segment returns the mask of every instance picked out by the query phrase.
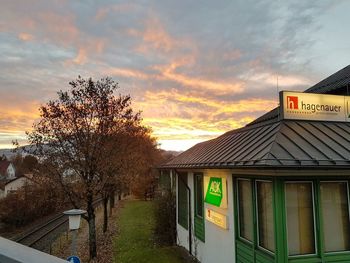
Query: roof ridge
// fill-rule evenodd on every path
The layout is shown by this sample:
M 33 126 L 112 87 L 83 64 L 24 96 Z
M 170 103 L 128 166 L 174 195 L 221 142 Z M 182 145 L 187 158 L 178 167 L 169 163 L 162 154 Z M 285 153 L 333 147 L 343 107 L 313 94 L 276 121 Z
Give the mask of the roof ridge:
M 278 128 L 276 130 L 274 135 L 273 136 L 273 141 L 269 147 L 269 149 L 265 155 L 264 157 L 266 156 L 273 155 L 273 159 L 276 159 L 272 153 L 272 150 L 275 144 L 277 144 L 276 141 L 277 137 L 280 135 L 281 127 L 284 123 L 285 122 L 281 120 L 277 122 L 279 122 Z M 263 160 L 267 160 L 270 158 L 260 158 Z

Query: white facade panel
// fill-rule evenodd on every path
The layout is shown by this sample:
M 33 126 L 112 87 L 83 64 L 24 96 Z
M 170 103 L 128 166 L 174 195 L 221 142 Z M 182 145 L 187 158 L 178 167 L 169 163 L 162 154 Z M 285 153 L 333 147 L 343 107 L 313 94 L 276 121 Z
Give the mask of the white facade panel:
M 205 221 L 205 243 L 196 238 L 194 232 L 194 191 L 193 172 L 188 172 L 188 185 L 191 190 L 191 197 L 192 241 L 192 255 L 196 257 L 201 263 L 231 263 L 235 262 L 235 247 L 234 242 L 235 238 L 234 227 L 234 207 L 232 173 L 228 170 L 202 170 L 204 176 L 221 177 L 227 179 L 227 209 L 223 209 L 209 204 L 204 203 L 204 209 L 208 208 L 227 217 L 228 229 L 224 229 L 206 220 Z M 178 224 L 177 223 L 178 239 L 178 245 L 182 246 L 189 250 L 189 236 L 188 231 Z M 204 195 L 206 190 L 204 189 Z

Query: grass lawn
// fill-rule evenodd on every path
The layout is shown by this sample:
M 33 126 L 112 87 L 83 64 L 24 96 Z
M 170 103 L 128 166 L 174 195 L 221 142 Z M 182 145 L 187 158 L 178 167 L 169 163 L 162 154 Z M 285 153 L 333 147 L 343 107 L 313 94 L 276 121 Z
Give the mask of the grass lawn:
M 159 247 L 154 244 L 153 237 L 153 229 L 155 224 L 154 211 L 154 203 L 151 201 L 137 201 L 132 200 L 128 201 L 124 201 L 124 206 L 119 211 L 120 214 L 117 222 L 118 232 L 116 239 L 114 241 L 114 263 L 144 263 L 184 263 L 186 261 L 176 247 Z

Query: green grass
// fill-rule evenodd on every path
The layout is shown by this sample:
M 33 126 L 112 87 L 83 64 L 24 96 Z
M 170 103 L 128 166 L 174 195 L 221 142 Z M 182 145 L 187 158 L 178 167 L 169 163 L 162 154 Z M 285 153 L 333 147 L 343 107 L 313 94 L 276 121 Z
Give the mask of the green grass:
M 182 263 L 186 262 L 182 255 L 176 247 L 160 247 L 155 244 L 153 238 L 153 230 L 155 225 L 154 210 L 154 203 L 150 201 L 124 201 L 124 207 L 119 210 L 120 215 L 117 223 L 119 231 L 115 240 L 114 241 L 114 263 L 121 263 Z

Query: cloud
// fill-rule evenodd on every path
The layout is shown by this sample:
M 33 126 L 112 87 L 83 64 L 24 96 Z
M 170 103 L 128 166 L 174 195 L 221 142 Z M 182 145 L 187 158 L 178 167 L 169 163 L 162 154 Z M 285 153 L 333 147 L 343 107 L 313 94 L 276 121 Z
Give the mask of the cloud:
M 34 36 L 30 34 L 26 33 L 20 33 L 18 36 L 19 39 L 25 41 L 30 41 L 34 39 Z
M 122 93 L 130 93 L 134 99 L 136 108 L 143 110 L 144 122 L 152 126 L 155 134 L 163 141 L 180 140 L 196 141 L 211 138 L 228 130 L 240 127 L 277 105 L 278 96 L 276 86 L 277 75 L 280 89 L 304 90 L 328 74 L 313 71 L 317 63 L 310 55 L 319 34 L 327 35 L 322 29 L 322 17 L 331 5 L 338 5 L 332 1 L 315 1 L 291 2 L 260 0 L 232 1 L 215 1 L 205 0 L 200 3 L 189 1 L 151 0 L 146 2 L 110 1 L 77 1 L 55 0 L 21 1 L 4 1 L 0 10 L 0 66 L 1 70 L 0 85 L 1 124 L 7 135 L 0 135 L 0 141 L 11 133 L 15 136 L 27 129 L 36 117 L 34 106 L 56 96 L 55 91 L 67 88 L 67 83 L 78 75 L 99 78 L 107 75 L 112 76 L 119 82 Z
M 87 59 L 87 50 L 84 48 L 80 48 L 77 55 L 72 61 L 77 64 L 81 65 L 86 63 Z
M 270 110 L 277 105 L 277 101 L 273 100 L 251 99 L 232 101 L 219 100 L 218 98 L 202 97 L 198 94 L 185 93 L 181 93 L 175 90 L 155 92 L 147 91 L 144 95 L 142 101 L 135 101 L 137 108 L 143 111 L 144 120 L 145 124 L 153 127 L 154 134 L 161 140 L 169 140 L 192 139 L 201 140 L 213 138 L 229 130 L 241 127 L 254 119 L 262 113 Z

